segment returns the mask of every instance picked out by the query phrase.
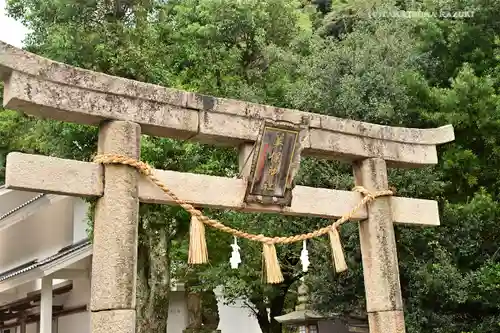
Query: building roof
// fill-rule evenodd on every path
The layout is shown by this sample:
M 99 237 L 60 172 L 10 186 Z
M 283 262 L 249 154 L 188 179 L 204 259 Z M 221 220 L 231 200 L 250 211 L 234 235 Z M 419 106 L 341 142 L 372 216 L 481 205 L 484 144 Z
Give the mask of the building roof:
M 28 262 L 22 264 L 16 267 L 0 273 L 0 282 L 7 280 L 16 276 L 30 271 L 37 268 L 43 268 L 44 266 L 48 266 L 55 263 L 59 261 L 63 261 L 72 254 L 82 251 L 91 250 L 92 246 L 89 239 L 85 239 L 69 246 L 64 247 L 55 254 L 45 258 L 32 260 Z
M 19 205 L 19 200 L 14 200 L 18 205 L 10 205 L 6 204 L 2 197 L 0 208 L 0 231 L 10 227 L 15 224 L 27 219 L 38 212 L 42 208 L 47 207 L 69 197 L 53 194 L 44 194 L 14 190 L 0 186 L 0 196 L 6 195 L 8 196 L 14 194 L 21 193 L 25 198 Z M 26 198 L 26 194 L 30 195 L 30 197 Z M 11 209 L 6 212 L 5 209 Z
M 286 324 L 307 323 L 305 322 L 324 320 L 329 318 L 322 315 L 316 312 L 309 310 L 298 310 L 284 315 L 273 318 L 280 323 Z
M 18 211 L 23 208 L 36 201 L 45 196 L 47 194 L 39 194 L 31 199 L 16 207 L 4 214 L 0 216 L 0 221 L 4 219 Z

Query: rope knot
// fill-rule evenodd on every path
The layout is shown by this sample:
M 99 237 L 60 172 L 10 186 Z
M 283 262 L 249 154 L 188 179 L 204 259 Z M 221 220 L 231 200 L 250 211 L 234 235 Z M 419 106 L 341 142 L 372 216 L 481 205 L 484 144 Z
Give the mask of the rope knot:
M 149 176 L 153 174 L 153 170 L 148 164 L 141 161 L 139 161 L 136 168 L 143 174 L 146 176 Z
M 362 186 L 355 186 L 352 190 L 352 191 L 360 193 L 364 196 L 368 196 L 367 195 L 371 194 L 371 192 L 367 190 L 367 189 Z
M 263 235 L 264 234 L 260 234 L 255 236 L 255 240 L 256 240 L 262 243 L 269 245 L 274 245 L 276 243 L 273 238 L 268 237 Z
M 134 159 L 123 155 L 115 154 L 100 154 L 93 159 L 94 163 L 105 164 L 119 164 L 128 165 L 136 169 L 141 173 L 149 177 L 153 175 L 153 169 L 147 163 L 140 161 Z
M 372 202 L 375 198 L 383 196 L 388 196 L 393 195 L 393 191 L 391 190 L 385 190 L 374 192 L 372 192 L 368 190 L 362 186 L 355 186 L 352 191 L 360 193 L 364 196 L 364 200 L 367 204 L 368 203 Z

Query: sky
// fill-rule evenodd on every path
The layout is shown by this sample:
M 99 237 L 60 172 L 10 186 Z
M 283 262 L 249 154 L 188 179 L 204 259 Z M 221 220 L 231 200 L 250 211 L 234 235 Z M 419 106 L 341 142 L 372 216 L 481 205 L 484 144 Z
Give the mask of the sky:
M 5 4 L 6 0 L 0 0 L 0 40 L 8 43 L 17 47 L 21 47 L 24 37 L 27 32 L 27 28 L 24 27 L 21 23 L 17 22 L 11 18 L 6 17 Z

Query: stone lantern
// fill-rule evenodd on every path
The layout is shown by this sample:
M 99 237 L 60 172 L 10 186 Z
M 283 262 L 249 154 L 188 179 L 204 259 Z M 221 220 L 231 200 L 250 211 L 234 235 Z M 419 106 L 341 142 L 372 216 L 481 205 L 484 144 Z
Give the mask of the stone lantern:
M 304 282 L 298 287 L 298 302 L 295 311 L 284 315 L 275 317 L 275 320 L 284 325 L 292 328 L 294 333 L 320 333 L 318 323 L 325 320 L 329 319 L 329 318 L 309 309 L 308 302 L 309 299 L 308 294 L 308 289 Z

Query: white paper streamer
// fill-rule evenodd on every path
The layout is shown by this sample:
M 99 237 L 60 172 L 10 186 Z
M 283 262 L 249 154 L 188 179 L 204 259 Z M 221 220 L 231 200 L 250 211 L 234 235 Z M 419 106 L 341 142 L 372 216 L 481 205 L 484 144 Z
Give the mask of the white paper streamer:
M 302 264 L 302 268 L 303 272 L 307 272 L 310 264 L 307 247 L 306 240 L 304 240 L 303 243 L 303 247 L 301 253 L 300 259 Z
M 240 254 L 239 252 L 240 248 L 237 243 L 237 239 L 238 238 L 234 237 L 234 242 L 235 243 L 231 244 L 232 250 L 232 255 L 230 259 L 231 268 L 233 269 L 237 269 L 239 264 L 241 263 L 241 259 Z

